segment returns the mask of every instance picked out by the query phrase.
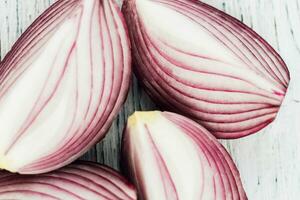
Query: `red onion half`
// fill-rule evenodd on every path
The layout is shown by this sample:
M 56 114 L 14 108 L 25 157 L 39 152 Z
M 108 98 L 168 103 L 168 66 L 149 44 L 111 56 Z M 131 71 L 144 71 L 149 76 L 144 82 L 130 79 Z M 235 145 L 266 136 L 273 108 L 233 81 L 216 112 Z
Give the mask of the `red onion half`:
M 38 175 L 23 175 L 11 174 L 7 172 L 0 172 L 0 200 L 16 199 L 29 200 L 98 200 L 136 200 L 137 198 L 136 192 L 133 186 L 126 181 L 123 177 L 113 170 L 109 168 L 93 163 L 84 162 L 79 162 L 50 173 Z
M 123 139 L 122 154 L 124 168 L 128 175 L 136 185 L 138 191 L 141 199 L 148 200 L 246 200 L 247 198 L 242 185 L 238 171 L 230 156 L 214 136 L 201 126 L 195 122 L 187 118 L 180 115 L 166 112 L 138 112 L 129 118 Z
M 239 138 L 257 132 L 274 120 L 284 97 L 289 83 L 289 72 L 284 62 L 270 45 L 251 29 L 234 18 L 218 10 L 199 1 L 191 0 L 125 0 L 123 7 L 123 12 L 128 25 L 133 51 L 135 66 L 135 72 L 153 99 L 165 108 L 185 115 L 198 121 L 219 138 Z
M 59 0 L 42 14 L 26 31 L 16 43 L 1 63 L 0 72 L 0 168 L 15 172 L 26 174 L 42 173 L 59 168 L 73 161 L 85 152 L 94 144 L 102 138 L 111 124 L 126 96 L 129 86 L 131 70 L 131 61 L 129 41 L 121 11 L 113 0 Z

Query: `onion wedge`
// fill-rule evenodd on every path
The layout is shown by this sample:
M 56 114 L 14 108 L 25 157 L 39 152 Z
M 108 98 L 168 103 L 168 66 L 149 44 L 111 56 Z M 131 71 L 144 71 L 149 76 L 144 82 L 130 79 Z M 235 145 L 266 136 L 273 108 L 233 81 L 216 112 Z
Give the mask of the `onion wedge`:
M 135 184 L 141 199 L 146 200 L 246 200 L 247 198 L 242 185 L 238 171 L 230 156 L 214 136 L 201 126 L 195 122 L 185 117 L 174 113 L 153 111 L 155 112 L 137 112 L 130 117 L 124 133 L 122 150 L 123 168 L 127 175 Z
M 83 154 L 94 144 L 103 138 L 125 99 L 129 86 L 131 74 L 131 61 L 129 40 L 121 11 L 113 0 L 58 0 L 37 19 L 18 40 L 0 64 L 0 168 L 23 174 L 33 174 L 47 172 L 61 167 L 70 163 Z
M 0 200 L 16 199 L 29 200 L 87 200 L 136 200 L 137 198 L 136 192 L 133 186 L 119 174 L 110 168 L 93 163 L 87 162 L 77 162 L 61 169 L 49 173 L 38 175 L 19 175 L 6 172 L 0 172 Z
M 290 79 L 288 70 L 283 60 L 269 44 L 251 29 L 234 18 L 217 9 L 196 0 L 125 0 L 122 10 L 129 28 L 130 37 L 132 42 L 135 67 L 134 71 L 141 82 L 145 87 L 150 96 L 164 109 L 174 111 L 194 119 L 204 126 L 218 138 L 232 139 L 246 136 L 259 131 L 273 121 L 285 96 Z

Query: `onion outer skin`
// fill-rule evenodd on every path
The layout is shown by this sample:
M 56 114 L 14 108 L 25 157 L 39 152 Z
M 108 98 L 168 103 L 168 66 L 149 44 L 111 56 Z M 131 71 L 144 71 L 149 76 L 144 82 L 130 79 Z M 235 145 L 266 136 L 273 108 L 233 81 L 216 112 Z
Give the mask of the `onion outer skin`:
M 130 43 L 125 22 L 120 9 L 114 0 L 58 0 L 38 18 L 32 24 L 18 40 L 0 64 L 0 169 L 26 174 L 35 174 L 48 172 L 67 165 L 82 155 L 93 145 L 104 137 L 112 122 L 126 98 L 131 79 L 131 66 Z
M 31 200 L 37 199 L 50 200 L 56 199 L 73 200 L 93 199 L 102 200 L 113 200 L 136 200 L 137 198 L 136 192 L 133 186 L 123 177 L 113 170 L 109 168 L 95 163 L 89 162 L 77 161 L 77 162 L 53 172 L 37 175 L 22 175 L 7 173 L 9 172 L 0 171 L 0 200 L 14 199 Z
M 204 128 L 195 122 L 183 116 L 174 113 L 166 112 L 153 111 L 151 112 L 137 112 L 130 117 L 123 135 L 122 152 L 123 170 L 136 186 L 140 199 L 145 200 L 183 200 L 187 199 L 192 200 L 223 200 L 246 200 L 247 198 L 240 179 L 239 173 L 235 165 L 230 156 L 217 139 Z
M 168 110 L 182 114 L 197 121 L 204 126 L 218 138 L 227 139 L 234 139 L 246 136 L 257 132 L 272 122 L 276 116 L 285 95 L 290 79 L 289 72 L 284 62 L 275 50 L 263 39 L 251 29 L 236 19 L 200 1 L 192 0 L 125 0 L 122 8 L 129 30 L 133 51 L 134 71 L 152 99 L 160 105 L 162 109 Z

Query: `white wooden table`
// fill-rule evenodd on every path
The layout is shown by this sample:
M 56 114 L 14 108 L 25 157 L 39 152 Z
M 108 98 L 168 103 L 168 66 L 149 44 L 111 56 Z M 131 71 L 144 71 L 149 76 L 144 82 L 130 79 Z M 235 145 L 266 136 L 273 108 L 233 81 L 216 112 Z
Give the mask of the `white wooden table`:
M 267 40 L 274 48 L 278 50 L 288 66 L 291 74 L 291 81 L 289 91 L 278 116 L 274 123 L 259 133 L 239 140 L 229 141 L 222 141 L 232 156 L 240 171 L 244 186 L 250 200 L 300 200 L 300 0 L 203 0 L 207 3 L 221 9 L 239 19 L 251 27 Z M 0 0 L 0 56 L 1 60 L 16 40 L 29 24 L 45 9 L 55 0 Z M 127 118 L 134 110 L 150 110 L 155 109 L 154 105 L 148 98 L 134 79 L 127 101 L 106 138 L 88 153 L 84 157 L 84 159 L 96 160 L 99 162 L 107 164 L 115 168 L 119 169 L 119 161 L 120 137 Z M 120 5 L 122 0 L 119 0 Z

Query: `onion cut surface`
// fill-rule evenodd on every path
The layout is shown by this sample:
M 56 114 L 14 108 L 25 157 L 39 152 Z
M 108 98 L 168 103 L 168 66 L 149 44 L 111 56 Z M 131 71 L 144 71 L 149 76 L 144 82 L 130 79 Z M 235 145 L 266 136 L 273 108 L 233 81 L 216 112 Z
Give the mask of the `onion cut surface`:
M 94 144 L 105 135 L 126 97 L 131 77 L 131 61 L 129 40 L 121 11 L 113 0 L 58 0 L 37 19 L 26 31 L 15 44 L 0 64 L 0 168 L 24 174 L 44 173 L 58 168 L 70 163 L 84 153 Z
M 88 162 L 78 162 L 60 169 L 49 173 L 37 175 L 19 175 L 6 172 L 0 171 L 0 199 L 3 200 L 13 199 L 30 200 L 110 200 L 136 200 L 137 198 L 136 192 L 133 186 L 125 179 L 115 171 L 107 167 Z
M 123 169 L 135 184 L 141 199 L 146 200 L 246 200 L 247 198 L 242 185 L 238 171 L 230 156 L 214 136 L 201 126 L 195 122 L 185 117 L 174 113 L 153 111 L 155 112 L 138 112 L 132 115 L 129 119 L 123 137 L 122 156 L 124 165 Z
M 210 6 L 195 0 L 125 0 L 122 10 L 129 28 L 129 34 L 132 42 L 135 68 L 135 73 L 146 88 L 150 96 L 165 109 L 175 111 L 194 119 L 202 124 L 218 138 L 239 138 L 257 132 L 274 120 L 284 97 L 289 83 L 289 72 L 284 62 L 270 45 L 251 29 L 234 18 Z

